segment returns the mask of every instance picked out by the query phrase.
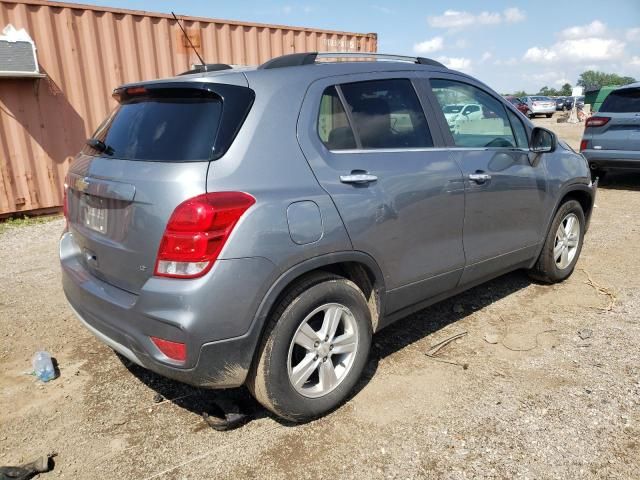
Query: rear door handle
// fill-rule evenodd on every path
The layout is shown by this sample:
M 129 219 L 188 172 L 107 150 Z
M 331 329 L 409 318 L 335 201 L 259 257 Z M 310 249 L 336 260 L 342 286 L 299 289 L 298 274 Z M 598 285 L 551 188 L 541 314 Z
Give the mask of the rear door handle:
M 342 183 L 353 184 L 366 184 L 371 183 L 377 181 L 377 176 L 365 173 L 356 173 L 358 174 L 342 175 L 340 176 L 340 180 Z
M 468 179 L 479 184 L 483 184 L 491 179 L 491 175 L 484 173 L 474 173 L 468 175 Z

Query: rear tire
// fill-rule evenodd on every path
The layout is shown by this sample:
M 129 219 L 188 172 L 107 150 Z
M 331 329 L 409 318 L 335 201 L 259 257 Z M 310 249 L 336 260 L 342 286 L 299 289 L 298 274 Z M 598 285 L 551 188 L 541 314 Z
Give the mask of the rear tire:
M 548 118 L 551 118 L 553 115 L 553 113 L 549 114 L 546 114 L 547 119 Z
M 257 400 L 266 408 L 278 416 L 288 420 L 298 422 L 310 420 L 331 411 L 344 401 L 357 383 L 366 364 L 370 348 L 372 333 L 370 313 L 364 294 L 353 282 L 343 277 L 325 272 L 317 272 L 304 277 L 285 294 L 271 315 L 253 367 L 247 380 L 247 386 Z
M 527 114 L 527 115 L 529 119 L 533 119 L 535 117 L 535 113 L 534 115 L 530 110 Z
M 582 249 L 585 227 L 585 219 L 583 209 L 579 202 L 572 200 L 568 200 L 559 207 L 555 215 L 538 260 L 534 266 L 528 273 L 534 279 L 547 283 L 555 283 L 563 281 L 571 275 L 579 258 Z

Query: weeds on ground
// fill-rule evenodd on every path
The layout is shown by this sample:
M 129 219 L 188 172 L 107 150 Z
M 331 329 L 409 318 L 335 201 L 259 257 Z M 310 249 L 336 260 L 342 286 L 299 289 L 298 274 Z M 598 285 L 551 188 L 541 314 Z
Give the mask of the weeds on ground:
M 46 223 L 59 219 L 62 216 L 58 214 L 51 215 L 46 215 L 30 217 L 26 216 L 20 217 L 11 217 L 4 219 L 0 219 L 0 235 L 9 230 L 14 228 L 25 227 L 30 225 L 34 225 Z

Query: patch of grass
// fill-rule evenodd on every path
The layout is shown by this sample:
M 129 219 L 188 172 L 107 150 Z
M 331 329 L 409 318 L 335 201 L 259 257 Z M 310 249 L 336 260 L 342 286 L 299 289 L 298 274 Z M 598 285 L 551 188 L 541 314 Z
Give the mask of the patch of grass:
M 1 234 L 11 229 L 16 228 L 46 223 L 59 219 L 62 216 L 59 214 L 54 214 L 50 215 L 45 215 L 29 217 L 30 216 L 15 217 L 11 217 L 3 219 L 0 219 L 0 234 Z

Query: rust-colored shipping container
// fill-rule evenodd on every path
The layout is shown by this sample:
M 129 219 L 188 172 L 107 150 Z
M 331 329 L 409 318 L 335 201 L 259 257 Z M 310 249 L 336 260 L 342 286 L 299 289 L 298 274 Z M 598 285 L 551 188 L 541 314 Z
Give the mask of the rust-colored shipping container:
M 71 159 L 102 120 L 116 104 L 111 95 L 112 89 L 123 83 L 172 76 L 187 70 L 198 61 L 172 16 L 166 14 L 36 0 L 0 0 L 0 30 L 8 24 L 26 30 L 35 43 L 42 78 L 0 78 L 0 216 L 15 212 L 60 208 L 62 204 L 64 175 Z M 307 51 L 376 51 L 376 35 L 341 32 L 305 28 L 179 16 L 191 41 L 207 63 L 257 65 L 282 54 Z

